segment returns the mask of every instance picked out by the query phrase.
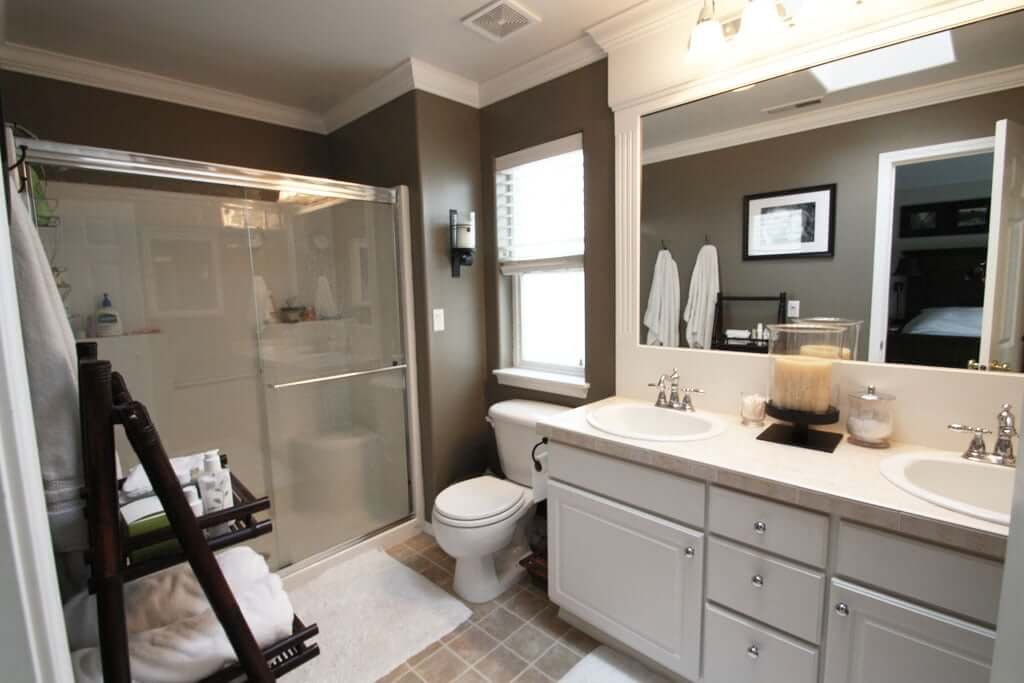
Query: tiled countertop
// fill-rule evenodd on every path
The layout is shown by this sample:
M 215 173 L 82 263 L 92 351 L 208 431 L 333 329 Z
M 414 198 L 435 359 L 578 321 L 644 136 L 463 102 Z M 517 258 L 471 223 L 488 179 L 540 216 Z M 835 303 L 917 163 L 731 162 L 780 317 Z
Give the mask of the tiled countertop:
M 993 558 L 1004 558 L 1008 527 L 960 514 L 914 497 L 886 480 L 879 470 L 879 462 L 891 456 L 906 453 L 942 454 L 955 459 L 959 454 L 896 443 L 890 449 L 876 450 L 858 447 L 845 440 L 831 454 L 755 440 L 764 427 L 742 426 L 737 416 L 713 414 L 727 424 L 724 433 L 710 440 L 687 442 L 648 442 L 618 437 L 596 429 L 585 419 L 588 411 L 613 402 L 642 402 L 615 397 L 562 413 L 537 425 L 538 433 L 554 441 L 683 476 L 699 479 L 781 502 L 788 503 Z

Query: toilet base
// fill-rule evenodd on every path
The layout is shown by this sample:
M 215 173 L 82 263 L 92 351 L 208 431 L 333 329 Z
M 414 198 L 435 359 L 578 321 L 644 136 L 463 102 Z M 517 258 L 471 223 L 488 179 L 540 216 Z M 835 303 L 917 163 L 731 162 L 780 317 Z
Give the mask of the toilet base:
M 494 599 L 506 591 L 524 576 L 525 570 L 518 561 L 529 554 L 529 549 L 521 546 L 507 548 L 495 554 L 477 558 L 458 558 L 456 562 L 453 587 L 456 594 L 465 601 L 472 603 L 484 603 Z

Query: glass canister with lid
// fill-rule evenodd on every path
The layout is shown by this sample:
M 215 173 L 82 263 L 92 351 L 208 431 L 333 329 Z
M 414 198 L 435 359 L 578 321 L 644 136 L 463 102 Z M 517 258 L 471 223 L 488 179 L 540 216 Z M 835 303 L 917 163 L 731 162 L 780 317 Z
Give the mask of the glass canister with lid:
M 888 448 L 890 444 L 889 440 L 894 430 L 894 419 L 895 397 L 889 394 L 879 393 L 874 385 L 867 387 L 866 391 L 849 394 L 850 404 L 847 421 L 847 428 L 850 435 L 850 441 L 855 444 L 872 448 Z

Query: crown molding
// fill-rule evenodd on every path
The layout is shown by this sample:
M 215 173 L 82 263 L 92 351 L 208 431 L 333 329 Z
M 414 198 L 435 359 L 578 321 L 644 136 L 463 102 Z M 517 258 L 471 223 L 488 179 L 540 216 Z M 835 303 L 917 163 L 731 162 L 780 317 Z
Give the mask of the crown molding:
M 415 88 L 412 60 L 407 60 L 391 71 L 335 105 L 323 116 L 324 129 L 330 133 L 357 119 Z
M 480 108 L 480 85 L 476 82 L 415 58 L 409 60 L 412 66 L 414 88 L 427 92 L 476 108 Z
M 649 164 L 811 130 L 992 93 L 1024 86 L 1024 64 L 889 94 L 794 115 L 781 120 L 766 122 L 643 150 L 643 164 Z
M 140 96 L 318 133 L 325 133 L 322 117 L 318 113 L 232 92 L 144 72 L 13 43 L 0 45 L 0 67 L 7 70 Z
M 587 33 L 607 52 L 639 39 L 662 28 L 673 21 L 692 13 L 693 9 L 703 7 L 705 0 L 648 0 L 609 18 L 588 29 Z
M 480 84 L 480 106 L 484 107 L 591 64 L 605 58 L 605 51 L 588 36 L 583 36 L 571 43 L 547 53 Z

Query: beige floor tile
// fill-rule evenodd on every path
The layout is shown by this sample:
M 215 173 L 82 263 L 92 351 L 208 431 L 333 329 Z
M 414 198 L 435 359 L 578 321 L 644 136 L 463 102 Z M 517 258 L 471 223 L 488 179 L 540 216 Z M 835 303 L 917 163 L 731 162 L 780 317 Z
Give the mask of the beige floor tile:
M 477 622 L 490 614 L 499 604 L 495 601 L 488 601 L 490 602 L 476 604 L 474 603 L 466 603 L 472 612 L 471 621 Z
M 406 663 L 413 668 L 419 663 L 441 648 L 442 644 L 438 641 L 432 643 L 415 655 L 409 658 Z
M 455 560 L 446 553 L 437 545 L 422 552 L 422 555 L 431 561 L 440 566 L 449 572 L 454 572 Z
M 467 620 L 440 639 L 441 642 L 446 644 L 460 635 L 472 626 L 472 622 Z
M 420 534 L 406 541 L 406 545 L 417 552 L 423 552 L 437 545 L 433 537 L 427 534 Z
M 429 568 L 436 566 L 424 557 L 416 553 L 412 553 L 405 558 L 398 558 L 400 562 L 417 572 L 420 573 Z
M 506 639 L 504 644 L 529 663 L 533 662 L 554 643 L 554 639 L 533 626 L 526 624 Z
M 415 554 L 413 550 L 404 544 L 398 544 L 400 545 L 393 546 L 386 549 L 387 554 L 396 559 L 400 560 L 400 561 Z
M 410 670 L 394 683 L 424 683 L 424 680 L 417 674 L 414 671 Z
M 378 679 L 377 683 L 395 683 L 403 678 L 404 676 L 412 671 L 407 664 L 404 663 L 398 667 L 384 677 Z
M 493 638 L 478 627 L 473 626 L 449 643 L 448 647 L 460 657 L 470 664 L 474 664 L 494 649 L 498 645 L 498 641 Z
M 467 669 L 468 665 L 456 656 L 453 652 L 446 648 L 442 648 L 421 662 L 413 668 L 426 683 L 449 683 L 453 681 Z
M 476 668 L 485 675 L 487 679 L 493 683 L 509 683 L 527 667 L 527 663 L 504 646 L 500 646 L 493 651 L 476 664 Z
M 552 683 L 552 679 L 551 679 L 534 667 L 530 667 L 524 671 L 515 679 L 514 678 L 515 683 Z
M 577 664 L 582 657 L 578 654 L 563 645 L 559 643 L 555 645 L 540 657 L 534 664 L 535 667 L 551 678 L 557 681 Z
M 529 620 L 538 614 L 549 604 L 547 600 L 536 595 L 527 590 L 522 590 L 510 601 L 506 605 L 507 609 L 524 619 Z
M 464 673 L 457 679 L 457 683 L 488 683 L 488 680 L 479 672 L 471 668 Z
M 503 640 L 519 628 L 524 622 L 522 619 L 503 608 L 499 607 L 478 622 L 479 626 L 496 639 Z
M 579 654 L 584 655 L 588 654 L 596 648 L 600 643 L 585 633 L 575 628 L 572 628 L 562 636 L 561 641 Z
M 552 604 L 547 607 L 531 620 L 532 624 L 553 638 L 559 638 L 572 628 L 569 624 L 562 620 L 558 616 L 558 607 Z
M 523 588 L 518 583 L 509 588 L 495 599 L 499 604 L 506 605 L 516 598 Z
M 439 584 L 444 581 L 452 578 L 450 574 L 440 567 L 430 562 L 430 566 L 420 570 L 421 574 L 433 582 Z

